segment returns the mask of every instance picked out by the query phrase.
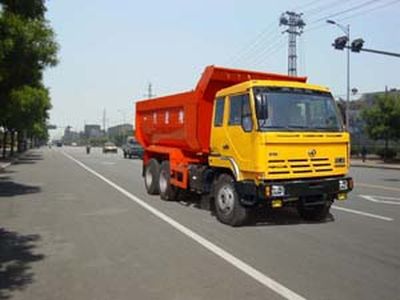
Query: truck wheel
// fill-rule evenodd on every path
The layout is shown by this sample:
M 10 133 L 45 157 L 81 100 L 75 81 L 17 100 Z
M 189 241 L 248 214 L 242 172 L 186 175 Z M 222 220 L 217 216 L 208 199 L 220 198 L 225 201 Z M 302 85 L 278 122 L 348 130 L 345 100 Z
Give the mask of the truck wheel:
M 239 226 L 244 224 L 247 220 L 249 216 L 249 210 L 241 205 L 239 200 L 239 196 L 235 188 L 234 183 L 234 179 L 230 175 L 226 174 L 221 174 L 217 180 L 214 191 L 215 207 L 216 216 L 220 222 L 233 226 Z
M 159 193 L 159 186 L 158 186 L 160 170 L 160 166 L 159 162 L 155 159 L 151 159 L 147 165 L 145 169 L 145 176 L 144 176 L 146 191 L 147 189 L 148 194 L 153 195 L 158 195 Z
M 177 198 L 178 190 L 176 187 L 170 184 L 170 166 L 169 161 L 163 161 L 161 165 L 159 179 L 159 190 L 161 199 L 168 201 L 174 200 Z
M 327 217 L 330 211 L 330 209 L 332 202 L 328 200 L 326 200 L 328 201 L 324 204 L 317 205 L 308 207 L 303 205 L 299 205 L 298 210 L 299 216 L 305 220 L 311 221 L 315 221 L 319 222 L 320 221 L 324 221 Z

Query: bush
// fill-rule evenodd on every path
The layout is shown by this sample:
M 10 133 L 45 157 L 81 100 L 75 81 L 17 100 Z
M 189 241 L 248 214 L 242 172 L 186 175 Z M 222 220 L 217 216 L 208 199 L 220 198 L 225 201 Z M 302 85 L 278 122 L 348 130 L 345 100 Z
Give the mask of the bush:
M 390 148 L 386 150 L 386 159 L 394 159 L 396 157 L 397 153 L 395 149 Z M 385 157 L 385 149 L 383 148 L 379 149 L 378 149 L 376 153 L 381 159 L 384 159 Z

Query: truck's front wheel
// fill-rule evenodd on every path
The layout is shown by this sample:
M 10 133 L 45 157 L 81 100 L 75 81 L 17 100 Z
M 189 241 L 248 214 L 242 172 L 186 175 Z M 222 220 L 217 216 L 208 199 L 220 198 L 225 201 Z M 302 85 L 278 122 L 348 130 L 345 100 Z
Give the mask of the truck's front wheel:
M 177 196 L 178 192 L 177 188 L 170 183 L 170 165 L 168 161 L 163 161 L 161 165 L 159 179 L 159 187 L 160 195 L 161 199 L 166 200 L 175 200 Z
M 145 169 L 145 176 L 144 176 L 146 191 L 147 189 L 148 194 L 154 195 L 158 195 L 159 193 L 159 188 L 158 184 L 159 182 L 160 166 L 159 162 L 155 159 L 151 159 L 148 163 Z
M 249 209 L 241 205 L 239 200 L 239 196 L 235 188 L 234 183 L 234 179 L 230 175 L 226 174 L 221 174 L 217 180 L 214 191 L 215 206 L 215 210 L 218 220 L 225 224 L 233 226 L 239 226 L 244 224 L 247 220 L 249 216 Z

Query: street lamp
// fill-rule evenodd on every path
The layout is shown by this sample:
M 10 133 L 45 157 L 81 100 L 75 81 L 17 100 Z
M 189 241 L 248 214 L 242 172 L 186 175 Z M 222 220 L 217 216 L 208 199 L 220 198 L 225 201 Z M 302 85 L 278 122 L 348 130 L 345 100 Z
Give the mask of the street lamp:
M 347 85 L 346 94 L 347 96 L 345 110 L 345 121 L 347 129 L 348 131 L 349 129 L 349 111 L 350 91 L 350 47 L 347 47 Z M 326 22 L 329 24 L 335 25 L 343 31 L 346 35 L 347 42 L 350 42 L 350 25 L 345 26 L 336 22 L 333 20 L 327 20 Z M 339 40 L 341 38 L 339 38 L 335 40 L 335 42 Z M 344 39 L 340 40 L 344 42 Z

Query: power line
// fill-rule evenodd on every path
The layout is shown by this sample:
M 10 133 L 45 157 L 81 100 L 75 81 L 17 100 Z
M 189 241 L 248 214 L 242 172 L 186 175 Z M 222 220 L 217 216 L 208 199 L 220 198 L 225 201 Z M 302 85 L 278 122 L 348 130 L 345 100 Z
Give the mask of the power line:
M 309 17 L 314 15 L 318 15 L 322 13 L 327 10 L 329 10 L 334 7 L 336 8 L 337 4 L 348 4 L 348 2 L 343 3 L 343 0 L 335 0 L 335 1 L 327 3 L 324 3 L 324 4 L 317 7 L 312 8 L 308 10 L 304 11 L 304 15 L 306 15 Z
M 260 41 L 267 32 L 271 31 L 271 27 L 276 23 L 271 23 L 267 26 L 252 39 L 244 46 L 234 55 L 231 57 L 230 61 L 236 59 L 245 53 L 250 48 L 251 48 Z
M 357 10 L 370 5 L 377 2 L 381 1 L 383 0 L 368 0 L 370 1 L 363 2 L 363 3 L 349 8 L 335 13 L 329 15 L 318 19 L 310 23 L 310 24 L 314 24 L 322 21 L 326 21 L 328 19 L 344 14 L 350 12 L 354 10 Z
M 249 43 L 244 46 L 235 56 L 231 57 L 231 59 L 227 62 L 232 64 L 243 59 L 243 58 L 247 57 L 253 52 L 257 50 L 261 45 L 262 47 L 261 42 L 263 41 L 265 37 L 271 38 L 271 36 L 276 28 L 274 27 L 275 23 L 272 23 L 261 32 Z
M 400 0 L 396 0 L 394 1 L 393 1 L 379 5 L 369 9 L 357 12 L 348 16 L 343 17 L 338 19 L 339 22 L 345 20 L 361 16 L 374 11 L 385 8 L 392 5 L 396 4 L 400 2 Z M 310 28 L 304 31 L 306 33 L 323 28 L 324 27 L 329 25 L 325 23 L 323 23 Z M 327 20 L 330 17 L 326 17 Z
M 270 49 L 276 42 L 280 37 L 277 33 L 274 35 L 269 37 L 268 41 L 275 39 L 276 40 L 269 43 L 269 44 L 264 41 L 260 42 L 258 47 L 254 48 L 247 53 L 247 54 L 243 56 L 234 63 L 237 64 L 242 64 L 248 62 L 249 60 L 251 61 L 256 57 L 260 55 L 260 53 L 264 53 Z
M 312 1 L 311 1 L 305 4 L 301 5 L 298 6 L 292 9 L 292 11 L 303 11 L 304 8 L 308 7 L 324 0 L 314 0 Z
M 248 64 L 253 66 L 259 63 L 267 58 L 267 56 L 276 51 L 277 49 L 281 49 L 282 47 L 285 42 L 285 40 L 283 36 L 281 36 L 281 37 L 267 47 L 260 53 L 252 58 Z
M 337 21 L 341 21 L 355 17 L 372 12 L 376 10 L 384 8 L 389 6 L 400 2 L 400 0 L 397 0 L 386 3 L 383 3 L 383 4 L 367 10 L 355 13 L 349 16 L 343 17 L 345 18 L 341 18 Z

